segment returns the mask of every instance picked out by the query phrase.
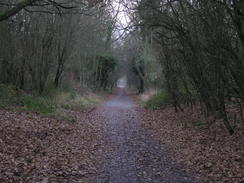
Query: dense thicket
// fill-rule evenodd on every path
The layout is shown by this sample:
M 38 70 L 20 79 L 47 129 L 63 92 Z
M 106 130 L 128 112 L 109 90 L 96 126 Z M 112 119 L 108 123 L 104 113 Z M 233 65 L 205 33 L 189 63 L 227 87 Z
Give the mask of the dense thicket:
M 109 4 L 104 1 L 63 1 L 33 0 L 13 1 L 5 0 L 0 3 L 0 62 L 0 83 L 11 84 L 18 88 L 30 91 L 35 91 L 42 94 L 46 87 L 51 84 L 57 87 L 61 84 L 69 85 L 74 82 L 78 83 L 82 86 L 94 89 L 105 89 L 109 86 L 108 77 L 111 71 L 115 68 L 111 38 L 114 27 L 114 21 L 109 8 Z M 113 63 L 109 71 L 107 70 L 102 58 Z
M 192 105 L 199 101 L 205 111 L 207 116 L 212 115 L 222 118 L 226 127 L 231 135 L 233 133 L 233 129 L 229 122 L 226 112 L 226 104 L 233 104 L 239 106 L 242 120 L 243 120 L 242 109 L 244 98 L 244 1 L 240 0 L 167 0 L 143 0 L 139 1 L 133 1 L 133 5 L 136 10 L 133 21 L 137 28 L 134 30 L 144 43 L 144 45 L 149 45 L 156 52 L 156 56 L 160 61 L 163 75 L 164 85 L 170 95 L 176 111 L 183 110 L 182 104 Z M 150 72 L 143 74 L 148 76 Z M 145 63 L 140 64 L 145 67 Z

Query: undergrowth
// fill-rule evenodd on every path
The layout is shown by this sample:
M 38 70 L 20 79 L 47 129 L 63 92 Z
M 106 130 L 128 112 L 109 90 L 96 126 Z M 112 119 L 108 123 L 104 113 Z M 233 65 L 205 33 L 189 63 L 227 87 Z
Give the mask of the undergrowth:
M 77 92 L 73 91 L 69 91 L 55 88 L 51 86 L 42 96 L 26 94 L 25 92 L 16 90 L 13 86 L 9 86 L 0 84 L 0 108 L 5 109 L 13 109 L 22 111 L 25 110 L 34 112 L 42 115 L 54 117 L 70 121 L 74 121 L 73 117 L 69 115 L 69 110 L 77 110 L 89 108 L 93 107 L 102 101 L 95 95 L 91 95 L 83 96 Z
M 0 107 L 3 108 L 7 108 L 11 106 L 15 106 L 19 103 L 19 99 L 18 94 L 14 89 L 13 86 L 6 86 L 2 84 L 0 84 Z
M 144 104 L 146 108 L 153 109 L 161 109 L 166 107 L 172 104 L 172 101 L 170 95 L 165 91 L 163 90 L 149 98 Z

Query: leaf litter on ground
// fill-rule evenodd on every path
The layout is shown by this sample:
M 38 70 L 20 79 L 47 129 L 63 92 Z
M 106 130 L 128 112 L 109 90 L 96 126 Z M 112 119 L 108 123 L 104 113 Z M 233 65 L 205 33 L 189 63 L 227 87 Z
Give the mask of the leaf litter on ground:
M 17 112 L 4 110 L 0 110 L 0 182 L 8 183 L 25 182 L 53 182 L 89 182 L 90 177 L 95 174 L 101 157 L 100 155 L 104 148 L 101 143 L 102 129 L 97 121 L 96 115 L 94 115 L 85 111 L 82 112 L 76 111 L 71 112 L 73 116 L 77 119 L 77 122 L 69 122 L 45 117 L 29 112 Z
M 230 136 L 226 130 L 221 119 L 211 123 L 205 123 L 206 119 L 201 115 L 199 110 L 186 109 L 183 113 L 175 113 L 173 108 L 168 108 L 163 110 L 151 110 L 141 109 L 141 112 L 144 123 L 144 127 L 149 131 L 154 134 L 154 137 L 160 140 L 174 156 L 174 158 L 190 172 L 194 172 L 197 176 L 198 182 L 219 183 L 240 183 L 244 181 L 244 143 L 243 125 L 241 125 L 236 130 L 234 135 Z

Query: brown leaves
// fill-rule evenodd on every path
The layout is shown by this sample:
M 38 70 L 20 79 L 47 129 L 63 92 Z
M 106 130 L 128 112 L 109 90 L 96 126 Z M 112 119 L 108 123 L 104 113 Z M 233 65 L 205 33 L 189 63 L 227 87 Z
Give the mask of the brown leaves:
M 21 113 L 5 111 L 0 111 L 0 182 L 69 182 L 73 181 L 80 182 L 87 182 L 89 177 L 97 171 L 97 163 L 99 156 L 98 149 L 101 145 L 98 140 L 100 137 L 98 128 L 95 126 L 98 124 L 94 115 L 78 112 L 73 112 L 78 121 L 77 123 L 64 122 L 54 119 L 44 118 L 29 112 Z
M 193 172 L 197 175 L 199 182 L 218 182 L 225 183 L 234 182 L 239 183 L 244 176 L 243 166 L 244 160 L 244 143 L 242 129 L 239 129 L 232 137 L 227 133 L 221 121 L 217 121 L 211 125 L 203 123 L 207 121 L 200 115 L 198 110 L 193 111 L 187 110 L 183 113 L 176 114 L 173 109 L 167 109 L 165 110 L 154 111 L 146 110 L 143 111 L 144 124 L 145 128 L 155 133 L 156 138 L 160 139 L 162 143 L 166 144 L 170 151 L 174 153 L 176 159 L 191 172 Z

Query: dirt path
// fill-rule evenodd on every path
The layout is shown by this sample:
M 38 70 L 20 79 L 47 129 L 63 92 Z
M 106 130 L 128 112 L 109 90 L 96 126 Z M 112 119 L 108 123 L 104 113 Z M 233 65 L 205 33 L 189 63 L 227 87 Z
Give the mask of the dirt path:
M 176 165 L 170 155 L 164 149 L 162 145 L 153 139 L 153 134 L 148 134 L 142 127 L 140 119 L 140 115 L 137 111 L 137 106 L 124 92 L 120 92 L 120 94 L 112 99 L 105 103 L 94 112 L 104 120 L 107 137 L 107 142 L 111 148 L 106 155 L 106 160 L 101 167 L 99 172 L 95 179 L 91 182 L 102 183 L 144 183 L 148 182 L 155 183 L 188 183 L 195 182 L 193 177 L 190 176 Z
M 153 133 L 143 129 L 142 115 L 135 103 L 127 96 L 122 91 L 120 94 L 92 111 L 78 111 L 73 114 L 77 121 L 73 123 L 40 116 L 35 113 L 0 110 L 0 183 L 14 183 L 18 182 L 29 183 L 121 183 L 144 183 L 148 182 L 153 183 L 194 183 L 194 179 L 181 169 L 177 165 L 170 155 L 158 141 L 154 140 Z

